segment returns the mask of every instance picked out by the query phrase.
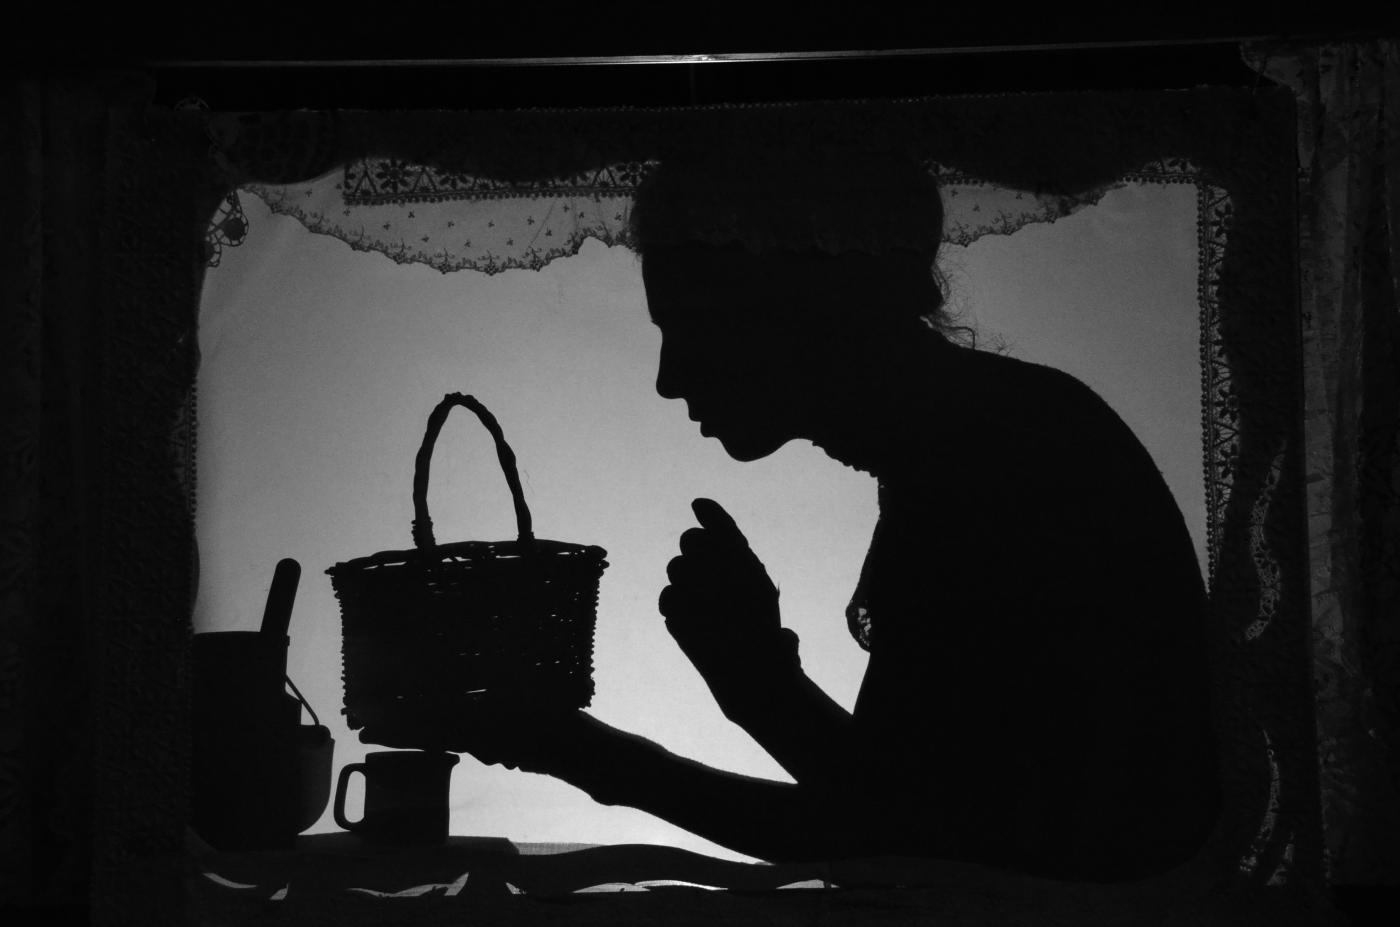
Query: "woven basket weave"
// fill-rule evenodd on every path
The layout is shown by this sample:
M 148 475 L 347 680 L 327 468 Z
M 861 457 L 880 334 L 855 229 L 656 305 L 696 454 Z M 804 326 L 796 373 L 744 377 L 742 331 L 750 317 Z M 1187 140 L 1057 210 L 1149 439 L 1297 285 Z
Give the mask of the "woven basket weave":
M 371 727 L 381 740 L 399 730 L 421 730 L 425 719 L 450 718 L 488 699 L 566 707 L 586 707 L 593 695 L 592 654 L 599 583 L 606 562 L 603 548 L 535 539 L 512 453 L 493 415 L 472 396 L 448 393 L 431 414 L 415 465 L 413 550 L 383 552 L 339 563 L 327 570 L 342 610 L 344 709 L 351 730 Z M 431 457 L 438 434 L 450 410 L 457 405 L 472 410 L 491 434 L 514 502 L 519 536 L 516 541 L 436 543 L 426 501 Z

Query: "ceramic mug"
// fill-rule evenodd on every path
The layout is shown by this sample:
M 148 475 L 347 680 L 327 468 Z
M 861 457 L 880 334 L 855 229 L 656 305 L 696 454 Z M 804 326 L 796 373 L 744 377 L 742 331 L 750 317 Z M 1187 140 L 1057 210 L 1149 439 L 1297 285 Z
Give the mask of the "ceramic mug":
M 438 844 L 446 840 L 448 832 L 450 773 L 460 758 L 452 753 L 421 751 L 384 751 L 367 754 L 364 762 L 349 764 L 341 769 L 337 783 L 333 809 L 334 820 L 341 827 L 374 843 L 402 845 Z M 359 821 L 349 821 L 345 814 L 345 798 L 350 777 L 358 771 L 365 779 L 364 811 Z

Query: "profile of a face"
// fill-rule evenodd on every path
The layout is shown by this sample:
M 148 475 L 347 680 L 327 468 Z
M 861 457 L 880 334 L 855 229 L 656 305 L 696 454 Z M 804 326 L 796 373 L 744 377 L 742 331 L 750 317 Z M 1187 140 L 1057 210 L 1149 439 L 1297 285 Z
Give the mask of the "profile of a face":
M 648 174 L 637 191 L 628 223 L 639 251 L 649 311 L 663 338 L 656 390 L 664 397 L 685 400 L 691 417 L 733 457 L 744 462 L 767 456 L 795 438 L 831 443 L 835 406 L 856 417 L 863 414 L 854 397 L 904 344 L 924 340 L 923 315 L 936 311 L 943 301 L 932 270 L 942 231 L 943 211 L 936 183 L 924 164 L 900 154 L 853 149 L 784 150 L 743 146 L 738 149 L 716 148 L 697 158 L 676 158 Z
M 801 270 L 791 258 L 752 254 L 740 249 L 697 246 L 672 247 L 646 256 L 642 267 L 649 311 L 662 336 L 656 388 L 663 398 L 684 400 L 702 434 L 720 441 L 729 455 L 739 461 L 757 460 L 774 452 L 794 438 L 809 437 L 808 425 L 819 397 L 818 382 L 829 362 L 829 354 L 800 322 Z

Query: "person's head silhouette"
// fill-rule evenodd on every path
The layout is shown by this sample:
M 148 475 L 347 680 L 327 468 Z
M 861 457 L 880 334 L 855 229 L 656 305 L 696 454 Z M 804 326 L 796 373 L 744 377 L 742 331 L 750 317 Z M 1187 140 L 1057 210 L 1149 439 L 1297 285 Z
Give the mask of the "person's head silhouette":
M 766 456 L 794 438 L 821 439 L 860 396 L 871 377 L 911 344 L 941 343 L 943 297 L 934 265 L 942 224 L 941 200 L 930 172 L 909 160 L 870 157 L 785 160 L 770 156 L 662 165 L 641 184 L 632 213 L 632 235 L 640 253 L 649 310 L 663 337 L 656 390 L 665 398 L 684 399 L 703 433 L 718 438 L 732 457 L 748 461 Z

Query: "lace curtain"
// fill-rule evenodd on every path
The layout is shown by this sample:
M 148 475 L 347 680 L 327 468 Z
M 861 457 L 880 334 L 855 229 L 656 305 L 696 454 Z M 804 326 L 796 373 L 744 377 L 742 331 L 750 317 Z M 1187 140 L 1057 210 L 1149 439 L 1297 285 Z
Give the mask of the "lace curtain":
M 357 250 L 380 252 L 399 263 L 422 263 L 444 272 L 471 270 L 491 274 L 518 268 L 538 270 L 554 259 L 575 254 L 585 239 L 594 238 L 608 245 L 630 245 L 628 222 L 632 195 L 653 162 L 614 164 L 573 176 L 525 183 L 498 181 L 394 158 L 366 158 L 310 182 L 285 185 L 251 184 L 245 188 L 265 201 L 274 212 L 295 217 L 311 231 L 336 237 Z M 1030 223 L 1051 222 L 1098 201 L 1107 190 L 1133 179 L 1168 178 L 1173 170 L 1164 164 L 1147 165 L 1112 184 L 1074 195 L 1035 193 L 998 186 L 957 170 L 930 163 L 929 170 L 938 177 L 945 204 L 943 241 L 963 246 L 987 234 L 1009 234 Z M 887 246 L 892 238 L 886 231 L 856 230 L 853 223 L 830 221 L 805 228 L 795 215 L 791 227 L 780 231 L 745 229 L 714 230 L 714 236 L 743 241 L 780 235 L 822 237 L 830 248 Z M 213 225 L 216 235 L 232 226 L 236 232 L 247 229 L 236 217 L 237 201 L 229 201 L 226 214 Z M 225 233 L 217 245 L 234 243 Z M 1177 165 L 1174 175 L 1181 177 L 1186 166 Z M 218 250 L 211 244 L 211 261 Z
M 1330 880 L 1337 884 L 1400 882 L 1400 301 L 1400 231 L 1400 45 L 1392 41 L 1359 45 L 1249 48 L 1245 59 L 1264 75 L 1291 88 L 1298 97 L 1299 207 L 1298 239 L 1301 263 L 1310 576 L 1322 811 Z

